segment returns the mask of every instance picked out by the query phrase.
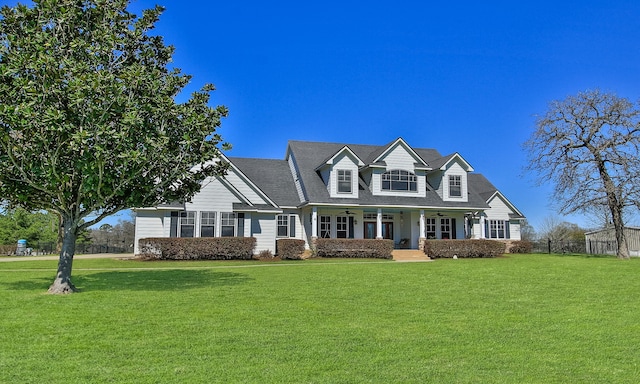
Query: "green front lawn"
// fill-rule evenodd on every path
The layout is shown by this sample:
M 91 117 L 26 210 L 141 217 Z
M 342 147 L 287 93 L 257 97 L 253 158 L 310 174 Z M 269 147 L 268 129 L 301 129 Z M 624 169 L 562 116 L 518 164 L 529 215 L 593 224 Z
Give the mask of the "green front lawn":
M 578 256 L 516 255 L 497 259 L 439 260 L 430 263 L 366 262 L 347 260 L 280 262 L 146 262 L 110 260 L 77 260 L 74 264 L 74 282 L 83 292 L 62 297 L 44 294 L 55 273 L 56 261 L 0 262 L 0 383 L 214 383 L 366 383 L 636 383 L 640 374 L 640 302 L 636 294 L 640 288 L 640 258 L 629 261 Z

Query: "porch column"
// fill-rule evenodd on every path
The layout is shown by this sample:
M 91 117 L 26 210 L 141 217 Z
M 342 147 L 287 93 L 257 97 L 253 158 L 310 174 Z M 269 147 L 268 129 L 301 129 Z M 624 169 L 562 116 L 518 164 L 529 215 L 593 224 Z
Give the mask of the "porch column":
M 376 235 L 376 239 L 381 239 L 383 238 L 382 229 L 382 209 L 380 208 L 378 208 L 377 213 L 377 218 Z
M 311 227 L 312 225 L 311 231 L 312 235 L 312 239 L 316 239 L 318 237 L 317 230 L 317 207 L 312 207 Z
M 482 239 L 486 238 L 485 228 L 485 217 L 484 215 L 480 215 L 480 238 Z
M 426 236 L 425 219 L 424 215 L 424 211 L 422 208 L 420 211 L 419 225 L 420 229 L 418 243 L 418 249 L 423 251 L 425 250 Z

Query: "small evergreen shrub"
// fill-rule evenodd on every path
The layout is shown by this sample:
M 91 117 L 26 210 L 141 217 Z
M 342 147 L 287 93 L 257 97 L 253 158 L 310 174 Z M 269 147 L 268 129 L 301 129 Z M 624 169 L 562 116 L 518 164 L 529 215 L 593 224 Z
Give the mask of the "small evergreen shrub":
M 297 260 L 302 259 L 302 256 L 305 250 L 305 241 L 297 239 L 277 239 L 276 242 L 276 252 L 279 257 L 284 260 L 284 259 Z
M 148 238 L 140 240 L 141 252 L 138 256 L 147 260 L 252 260 L 256 243 L 256 239 L 252 237 L 231 237 L 203 238 L 199 237 L 197 238 Z
M 512 253 L 518 253 L 525 254 L 532 253 L 533 247 L 533 243 L 529 241 L 525 241 L 519 240 L 521 241 L 514 241 L 512 242 L 510 247 L 509 248 L 509 252 Z
M 362 258 L 376 258 L 391 259 L 394 246 L 393 240 L 369 239 L 317 239 L 315 246 L 315 255 L 319 257 Z
M 429 240 L 425 242 L 424 253 L 431 258 L 452 258 L 456 256 L 459 258 L 481 258 L 496 257 L 505 253 L 506 245 L 500 241 L 479 239 L 471 239 L 467 240 Z

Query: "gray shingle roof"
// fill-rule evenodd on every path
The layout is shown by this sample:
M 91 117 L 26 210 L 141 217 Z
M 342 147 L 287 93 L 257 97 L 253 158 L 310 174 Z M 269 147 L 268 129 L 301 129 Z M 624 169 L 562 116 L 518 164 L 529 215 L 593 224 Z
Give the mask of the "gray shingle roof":
M 374 196 L 368 188 L 359 189 L 359 199 L 331 198 L 324 182 L 316 170 L 318 166 L 341 150 L 346 146 L 364 161 L 373 161 L 388 148 L 389 144 L 382 146 L 355 144 L 297 141 L 289 141 L 289 147 L 298 165 L 301 179 L 309 201 L 304 202 L 299 199 L 287 160 L 230 157 L 230 161 L 273 201 L 279 206 L 298 206 L 303 203 L 320 204 L 341 204 L 347 206 L 400 206 L 442 208 L 489 208 L 486 202 L 497 190 L 482 174 L 474 173 L 468 174 L 469 194 L 467 203 L 443 201 L 435 191 L 429 190 L 425 197 L 395 196 Z M 430 167 L 437 169 L 454 155 L 442 156 L 436 149 L 412 148 Z
M 494 195 L 498 190 L 484 175 L 477 173 L 469 173 L 468 176 L 468 181 L 470 189 L 476 194 L 481 197 L 486 201 Z M 509 217 L 513 219 L 520 219 L 525 217 L 511 202 L 507 201 L 508 204 L 512 206 L 515 211 L 514 213 L 509 214 Z M 505 199 L 507 198 L 503 195 L 502 195 Z
M 484 175 L 477 173 L 468 173 L 468 180 L 469 186 L 471 190 L 480 196 L 486 201 L 498 190 Z
M 298 206 L 300 203 L 292 175 L 287 161 L 283 160 L 267 159 L 245 158 L 232 157 L 228 159 L 232 163 L 254 183 L 263 192 L 273 201 L 279 206 Z
M 375 196 L 367 189 L 359 189 L 359 199 L 331 198 L 324 182 L 320 176 L 315 170 L 322 161 L 332 156 L 346 145 L 359 157 L 368 161 L 374 161 L 388 146 L 381 146 L 337 143 L 290 141 L 289 147 L 299 167 L 301 177 L 310 203 L 321 204 L 367 205 L 376 206 L 418 206 L 448 208 L 488 208 L 485 199 L 470 190 L 469 198 L 467 203 L 453 202 L 445 202 L 433 191 L 427 191 L 426 197 L 385 196 Z M 435 149 L 413 149 L 429 166 L 431 162 L 442 161 L 443 156 Z

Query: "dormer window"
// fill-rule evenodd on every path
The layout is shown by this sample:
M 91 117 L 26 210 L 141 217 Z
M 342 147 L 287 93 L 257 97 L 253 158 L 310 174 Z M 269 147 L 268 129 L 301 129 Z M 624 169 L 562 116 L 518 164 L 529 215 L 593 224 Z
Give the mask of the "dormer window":
M 352 170 L 338 170 L 337 179 L 338 177 L 338 193 L 352 193 Z
M 417 179 L 416 175 L 410 172 L 403 170 L 392 170 L 386 172 L 382 174 L 382 190 L 391 191 L 417 191 Z
M 462 185 L 461 176 L 459 175 L 449 175 L 449 196 L 452 197 L 461 197 L 462 195 Z

